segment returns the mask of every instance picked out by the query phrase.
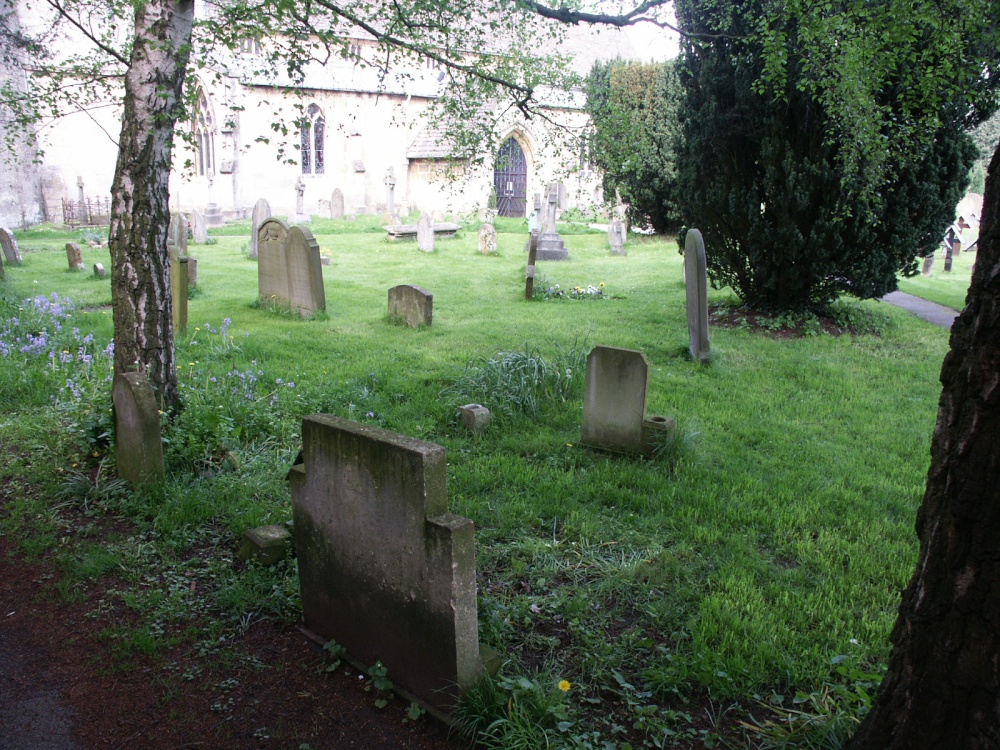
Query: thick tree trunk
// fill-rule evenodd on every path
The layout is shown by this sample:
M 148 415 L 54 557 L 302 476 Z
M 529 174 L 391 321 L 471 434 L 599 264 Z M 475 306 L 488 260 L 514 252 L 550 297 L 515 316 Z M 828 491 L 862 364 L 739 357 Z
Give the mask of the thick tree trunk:
M 873 709 L 846 747 L 850 750 L 990 750 L 1000 749 L 1000 144 L 989 167 L 976 266 L 966 306 L 952 329 L 950 350 L 940 374 L 943 388 L 932 446 L 932 460 L 925 495 L 916 521 L 921 551 L 916 570 L 903 596 L 892 637 L 893 648 L 887 672 Z
M 169 216 L 169 180 L 174 125 L 181 111 L 180 95 L 188 58 L 193 19 L 193 0 L 146 0 L 137 4 L 133 49 L 125 83 L 124 111 L 116 170 L 112 188 L 112 213 L 109 243 L 112 265 L 112 296 L 114 312 L 115 373 L 138 370 L 145 373 L 155 388 L 163 409 L 173 409 L 177 398 L 167 244 Z

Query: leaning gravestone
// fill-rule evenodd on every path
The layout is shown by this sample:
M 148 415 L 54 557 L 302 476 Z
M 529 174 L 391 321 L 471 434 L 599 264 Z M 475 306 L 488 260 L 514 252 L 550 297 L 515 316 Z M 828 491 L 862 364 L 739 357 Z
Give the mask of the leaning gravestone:
M 690 354 L 693 360 L 699 362 L 708 362 L 710 358 L 709 333 L 707 301 L 707 268 L 704 241 L 699 229 L 689 229 L 685 242 L 684 262 Z
M 539 238 L 537 253 L 537 260 L 564 260 L 568 258 L 568 253 L 556 228 L 556 217 L 559 195 L 559 183 L 550 183 L 548 193 L 548 198 L 543 231 Z
M 4 228 L 0 228 L 0 246 L 2 246 L 4 259 L 11 265 L 16 265 L 22 263 L 22 257 L 15 238 L 11 230 Z
M 496 252 L 497 246 L 497 232 L 493 225 L 489 223 L 485 223 L 480 227 L 479 234 L 479 253 L 482 255 L 488 255 Z
M 170 265 L 171 295 L 173 328 L 175 332 L 182 332 L 186 330 L 188 308 L 187 310 L 189 280 L 188 267 L 189 259 L 171 252 Z
M 420 287 L 412 285 L 399 285 L 389 289 L 388 294 L 388 307 L 390 320 L 403 323 L 410 327 L 430 326 L 432 322 L 433 308 L 433 295 Z
M 608 238 L 612 254 L 618 256 L 622 256 L 626 255 L 622 237 L 623 223 L 618 219 L 612 219 L 608 226 Z
M 258 271 L 259 293 L 262 302 L 289 306 L 303 316 L 325 309 L 325 289 L 323 284 L 322 265 L 318 244 L 309 229 L 297 226 L 289 228 L 280 220 L 271 218 L 265 221 L 258 232 Z
M 652 452 L 655 445 L 655 435 L 672 426 L 672 420 L 662 417 L 646 418 L 645 413 L 649 366 L 644 353 L 636 350 L 598 346 L 588 354 L 585 387 L 581 443 L 590 446 L 613 451 L 639 454 Z
M 120 477 L 134 483 L 163 478 L 164 468 L 160 428 L 160 415 L 153 388 L 143 374 L 137 372 L 118 373 L 114 377 L 112 396 L 114 415 L 117 472 Z
M 344 194 L 338 187 L 332 192 L 330 205 L 331 219 L 343 219 L 345 215 Z
M 388 671 L 386 676 L 441 718 L 451 714 L 462 692 L 473 685 L 483 672 L 478 637 L 473 522 L 447 511 L 447 457 L 444 447 L 329 415 L 311 415 L 302 420 L 303 462 L 294 466 L 289 473 L 304 623 L 307 629 L 344 647 L 349 657 L 367 667 L 380 661 Z
M 191 213 L 192 240 L 194 244 L 205 244 L 208 240 L 208 227 L 205 215 L 196 210 Z
M 266 199 L 260 198 L 256 203 L 253 209 L 252 216 L 251 242 L 249 256 L 251 258 L 258 258 L 258 233 L 262 223 L 271 217 L 271 209 L 269 203 Z
M 68 265 L 71 270 L 84 270 L 84 264 L 81 250 L 78 244 L 74 242 L 68 242 L 65 247 L 67 255 Z
M 426 211 L 421 214 L 417 227 L 417 240 L 418 248 L 425 253 L 431 253 L 434 249 L 434 227 L 433 220 L 430 214 Z

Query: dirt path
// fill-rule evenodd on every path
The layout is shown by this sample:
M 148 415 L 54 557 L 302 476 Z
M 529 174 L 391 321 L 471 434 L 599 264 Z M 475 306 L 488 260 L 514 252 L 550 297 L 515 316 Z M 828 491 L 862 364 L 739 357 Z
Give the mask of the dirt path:
M 107 626 L 87 602 L 96 592 L 88 590 L 83 601 L 70 605 L 59 603 L 55 587 L 58 577 L 48 560 L 26 562 L 15 553 L 11 540 L 0 538 L 0 750 L 84 750 L 140 748 L 146 750 L 198 748 L 217 750 L 260 748 L 315 750 L 341 748 L 443 750 L 460 747 L 448 740 L 446 728 L 426 716 L 414 722 L 406 720 L 406 704 L 397 698 L 380 711 L 357 672 L 342 667 L 330 675 L 321 672 L 318 649 L 297 630 L 263 622 L 251 626 L 234 651 L 238 657 L 205 671 L 178 652 L 154 663 L 138 657 L 124 666 L 110 656 L 113 645 L 103 633 Z

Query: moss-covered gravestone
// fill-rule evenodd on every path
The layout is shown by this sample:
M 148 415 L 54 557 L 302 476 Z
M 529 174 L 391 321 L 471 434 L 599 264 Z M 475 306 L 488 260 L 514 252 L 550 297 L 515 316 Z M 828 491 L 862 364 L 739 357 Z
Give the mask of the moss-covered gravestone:
M 394 684 L 416 698 L 437 716 L 450 715 L 461 691 L 471 686 L 482 673 L 478 633 L 473 522 L 447 511 L 447 456 L 443 447 L 370 426 L 326 415 L 312 415 L 303 419 L 303 463 L 295 465 L 289 474 L 305 627 L 325 640 L 336 640 L 354 661 L 365 667 L 381 661 Z
M 388 290 L 388 307 L 390 320 L 404 324 L 410 327 L 431 326 L 433 314 L 433 295 L 423 288 L 412 285 L 399 285 Z
M 114 416 L 117 472 L 120 477 L 134 483 L 160 479 L 164 474 L 164 467 L 160 427 L 160 415 L 153 388 L 143 374 L 136 372 L 115 374 L 112 392 Z

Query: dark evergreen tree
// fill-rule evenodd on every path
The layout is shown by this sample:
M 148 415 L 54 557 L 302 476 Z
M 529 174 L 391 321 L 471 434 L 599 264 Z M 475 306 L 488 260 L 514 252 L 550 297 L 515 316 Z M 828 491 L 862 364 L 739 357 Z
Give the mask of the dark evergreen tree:
M 650 226 L 657 232 L 675 231 L 681 224 L 677 188 L 677 153 L 680 146 L 680 130 L 677 114 L 683 94 L 678 79 L 676 61 L 652 65 L 615 61 L 594 63 L 587 83 L 588 109 L 595 125 L 590 142 L 590 158 L 602 170 L 605 196 L 610 199 L 618 189 L 627 206 L 630 223 Z
M 845 171 L 845 143 L 832 136 L 823 102 L 800 88 L 802 61 L 790 60 L 783 90 L 764 94 L 758 85 L 764 69 L 764 51 L 751 33 L 764 9 L 760 0 L 747 0 L 722 5 L 693 0 L 678 1 L 678 15 L 686 30 L 704 35 L 699 41 L 686 41 L 681 76 L 686 92 L 680 114 L 685 140 L 679 183 L 684 223 L 698 227 L 705 237 L 710 278 L 716 287 L 728 285 L 750 306 L 765 309 L 796 309 L 825 306 L 842 294 L 871 299 L 896 289 L 897 273 L 916 273 L 916 259 L 934 248 L 953 219 L 954 207 L 962 196 L 976 149 L 961 127 L 960 107 L 931 138 L 913 147 L 908 158 L 883 175 L 875 191 L 865 179 L 866 171 Z M 890 87 L 880 94 L 891 107 L 895 93 Z M 790 22 L 785 33 L 794 36 L 796 29 Z

